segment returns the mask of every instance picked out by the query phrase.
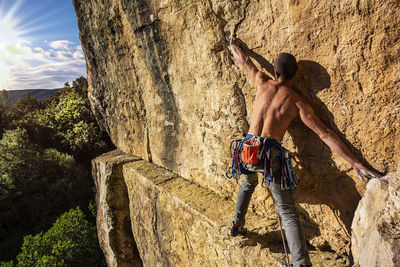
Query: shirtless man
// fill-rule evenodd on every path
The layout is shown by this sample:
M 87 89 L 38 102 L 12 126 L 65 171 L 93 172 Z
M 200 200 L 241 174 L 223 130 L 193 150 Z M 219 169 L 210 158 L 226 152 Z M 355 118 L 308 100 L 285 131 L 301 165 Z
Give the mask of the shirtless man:
M 293 119 L 299 116 L 305 125 L 314 131 L 332 150 L 338 154 L 350 164 L 359 178 L 364 181 L 363 175 L 367 178 L 375 178 L 380 176 L 364 166 L 346 146 L 339 137 L 318 118 L 309 104 L 292 89 L 292 79 L 298 69 L 296 59 L 291 54 L 283 53 L 279 54 L 274 62 L 274 68 L 275 80 L 270 79 L 267 75 L 258 69 L 246 53 L 245 45 L 239 40 L 232 37 L 228 46 L 235 60 L 243 66 L 250 79 L 256 86 L 257 90 L 250 123 L 249 134 L 270 139 L 280 145 L 286 131 Z M 286 236 L 292 257 L 293 266 L 311 266 L 306 244 L 291 191 L 282 189 L 279 179 L 275 179 L 269 186 L 279 213 L 284 223 Z M 251 165 L 246 169 L 250 172 L 243 175 L 243 180 L 238 193 L 231 232 L 232 236 L 245 233 L 244 225 L 246 214 L 251 196 L 258 182 L 257 172 L 263 172 L 263 165 Z M 272 158 L 278 158 L 273 165 L 274 177 L 279 177 L 280 170 L 279 151 L 274 151 Z

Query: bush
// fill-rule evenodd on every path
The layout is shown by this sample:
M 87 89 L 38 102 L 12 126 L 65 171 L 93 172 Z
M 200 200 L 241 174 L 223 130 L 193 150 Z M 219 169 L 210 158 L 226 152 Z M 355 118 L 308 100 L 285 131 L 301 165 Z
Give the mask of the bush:
M 17 256 L 18 266 L 24 267 L 27 266 L 106 266 L 103 254 L 98 244 L 96 227 L 86 220 L 82 211 L 78 207 L 61 215 L 50 229 L 45 233 L 40 233 L 34 236 L 30 235 L 26 236 L 22 247 L 22 252 Z
M 10 261 L 6 262 L 0 262 L 0 267 L 14 267 L 14 265 L 13 261 Z

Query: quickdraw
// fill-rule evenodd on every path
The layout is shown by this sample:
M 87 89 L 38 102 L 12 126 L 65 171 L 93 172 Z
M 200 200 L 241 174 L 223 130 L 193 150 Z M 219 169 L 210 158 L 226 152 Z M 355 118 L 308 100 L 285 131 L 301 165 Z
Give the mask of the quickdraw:
M 244 138 L 233 141 L 232 165 L 225 174 L 227 178 L 233 178 L 237 180 L 239 179 L 241 174 L 246 174 L 253 173 L 247 169 L 247 164 L 242 161 L 241 156 L 241 152 L 243 148 L 243 143 L 248 140 L 254 138 L 259 138 L 262 144 L 262 150 L 260 154 L 260 160 L 263 161 L 263 177 L 261 185 L 267 187 L 278 178 L 280 178 L 281 188 L 287 190 L 295 191 L 300 181 L 299 177 L 295 174 L 290 153 L 290 152 L 273 139 L 269 138 L 262 138 L 249 134 L 243 134 Z M 272 151 L 274 149 L 279 150 L 279 159 L 281 162 L 281 177 L 275 177 L 272 168 L 273 164 Z
M 249 173 L 244 167 L 245 164 L 241 161 L 241 153 L 243 145 L 243 143 L 249 139 L 251 138 L 244 134 L 244 139 L 240 139 L 236 140 L 233 141 L 233 145 L 231 145 L 233 150 L 232 163 L 232 165 L 225 174 L 228 179 L 233 178 L 237 180 L 239 180 L 242 173 L 247 174 Z

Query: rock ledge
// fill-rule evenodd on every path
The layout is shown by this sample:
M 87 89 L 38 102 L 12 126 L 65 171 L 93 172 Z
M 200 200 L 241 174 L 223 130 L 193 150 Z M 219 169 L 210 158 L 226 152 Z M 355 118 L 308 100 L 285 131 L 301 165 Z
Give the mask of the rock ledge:
M 134 157 L 125 155 L 118 151 L 113 151 L 97 158 L 93 162 L 94 175 L 97 185 L 101 188 L 97 190 L 99 234 L 101 246 L 106 255 L 109 266 L 178 266 L 277 266 L 278 262 L 284 262 L 284 254 L 277 222 L 275 218 L 262 218 L 249 211 L 248 224 L 249 234 L 245 237 L 232 238 L 228 235 L 234 204 L 232 200 L 218 195 L 210 190 L 187 180 L 174 173 L 156 165 Z M 314 266 L 347 266 L 348 262 L 335 253 L 316 250 L 311 248 L 310 255 Z M 122 211 L 130 211 L 130 220 L 127 214 L 121 215 Z M 133 248 L 137 245 L 139 253 L 134 253 Z M 126 206 L 129 201 L 129 207 L 121 209 L 121 205 Z M 123 227 L 129 222 L 131 228 Z

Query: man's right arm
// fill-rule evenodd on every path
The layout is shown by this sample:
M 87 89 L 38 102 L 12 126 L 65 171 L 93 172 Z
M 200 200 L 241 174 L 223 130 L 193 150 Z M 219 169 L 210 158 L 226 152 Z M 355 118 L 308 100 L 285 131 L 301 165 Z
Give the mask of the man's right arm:
M 339 137 L 316 116 L 311 106 L 301 99 L 302 100 L 297 101 L 296 105 L 299 110 L 300 117 L 304 124 L 312 130 L 335 152 L 348 162 L 350 163 L 359 178 L 364 182 L 363 176 L 370 178 L 378 178 L 379 175 L 370 170 L 363 165 L 348 148 Z
M 247 74 L 251 81 L 257 85 L 266 81 L 271 78 L 263 72 L 258 69 L 254 64 L 250 58 L 245 52 L 243 47 L 241 47 L 240 42 L 235 38 L 233 36 L 229 42 L 229 49 L 231 52 L 236 61 L 238 61 L 244 68 Z

